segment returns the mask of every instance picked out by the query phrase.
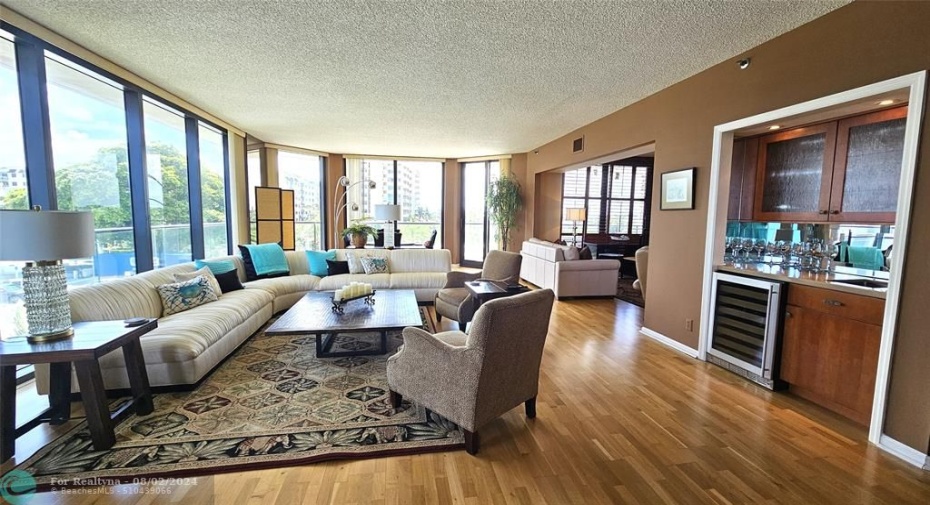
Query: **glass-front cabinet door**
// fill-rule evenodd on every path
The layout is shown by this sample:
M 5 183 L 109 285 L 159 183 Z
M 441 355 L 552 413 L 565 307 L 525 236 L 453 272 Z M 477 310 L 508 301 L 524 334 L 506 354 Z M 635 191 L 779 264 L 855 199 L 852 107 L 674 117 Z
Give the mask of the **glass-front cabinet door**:
M 830 220 L 844 222 L 894 222 L 902 164 L 907 107 L 897 108 L 849 118 L 839 121 L 837 133 L 837 144 L 830 207 Z
M 836 122 L 796 129 L 759 138 L 754 219 L 760 221 L 824 221 L 828 219 L 837 126 Z

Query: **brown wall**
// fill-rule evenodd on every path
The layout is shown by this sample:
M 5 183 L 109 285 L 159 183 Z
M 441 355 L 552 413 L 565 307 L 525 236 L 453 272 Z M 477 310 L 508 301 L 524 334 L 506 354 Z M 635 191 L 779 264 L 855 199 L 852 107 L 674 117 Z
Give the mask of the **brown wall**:
M 457 264 L 460 260 L 461 242 L 461 210 L 462 206 L 461 191 L 461 166 L 457 159 L 447 159 L 444 163 L 444 194 L 443 233 L 442 248 L 450 250 L 453 263 Z
M 539 148 L 539 154 L 528 154 L 528 176 L 535 179 L 534 216 L 526 220 L 536 234 L 548 237 L 557 226 L 559 208 L 553 200 L 557 194 L 541 173 L 654 141 L 656 145 L 655 182 L 663 171 L 697 166 L 696 210 L 660 213 L 657 199 L 653 200 L 649 271 L 650 286 L 646 303 L 645 326 L 696 349 L 699 334 L 685 330 L 684 319 L 700 319 L 702 268 L 713 129 L 715 125 L 894 77 L 930 68 L 930 2 L 855 2 L 747 52 L 753 63 L 746 71 L 738 70 L 735 57 Z M 930 311 L 923 309 L 930 304 L 930 265 L 923 251 L 930 250 L 930 158 L 930 128 L 924 119 L 909 250 L 921 252 L 909 255 L 906 262 L 902 301 L 891 378 L 886 434 L 925 453 L 930 443 L 930 396 L 927 392 L 927 370 L 930 359 Z M 570 142 L 581 134 L 585 136 L 584 154 L 572 155 Z

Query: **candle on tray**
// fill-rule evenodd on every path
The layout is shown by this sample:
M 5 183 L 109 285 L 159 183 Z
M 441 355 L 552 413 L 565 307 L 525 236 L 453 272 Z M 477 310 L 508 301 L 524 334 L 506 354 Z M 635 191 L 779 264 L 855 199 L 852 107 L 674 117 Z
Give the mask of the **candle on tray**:
M 337 289 L 334 294 L 334 301 L 338 302 L 342 300 L 343 298 L 344 290 L 342 289 Z

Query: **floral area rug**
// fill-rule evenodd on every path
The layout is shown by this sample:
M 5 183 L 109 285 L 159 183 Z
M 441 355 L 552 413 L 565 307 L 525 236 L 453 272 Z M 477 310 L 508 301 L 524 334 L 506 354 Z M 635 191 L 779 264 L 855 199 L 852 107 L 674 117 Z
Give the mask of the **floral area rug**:
M 62 479 L 117 479 L 123 481 L 152 476 L 185 476 L 301 464 L 328 459 L 369 457 L 454 449 L 463 445 L 463 433 L 457 426 L 424 408 L 405 401 L 398 410 L 390 407 L 385 362 L 402 343 L 400 332 L 389 333 L 387 355 L 330 358 L 316 358 L 314 336 L 281 335 L 267 336 L 261 330 L 217 369 L 194 391 L 154 395 L 155 410 L 150 416 L 131 416 L 117 426 L 117 444 L 109 451 L 94 451 L 85 422 L 80 424 L 16 468 L 32 473 L 40 489 Z M 332 351 L 365 349 L 379 345 L 379 334 L 356 333 L 339 335 Z M 421 308 L 425 329 L 432 332 L 435 327 L 426 308 Z

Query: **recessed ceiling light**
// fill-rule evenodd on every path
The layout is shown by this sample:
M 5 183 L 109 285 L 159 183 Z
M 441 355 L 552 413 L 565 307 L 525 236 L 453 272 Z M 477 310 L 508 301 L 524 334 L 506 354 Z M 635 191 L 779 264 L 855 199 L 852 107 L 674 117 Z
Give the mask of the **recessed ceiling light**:
M 781 126 L 779 125 L 772 125 L 767 129 L 772 130 L 777 130 L 781 128 Z
M 895 100 L 891 99 L 888 99 L 878 102 L 878 105 L 884 106 L 894 104 L 895 102 Z

